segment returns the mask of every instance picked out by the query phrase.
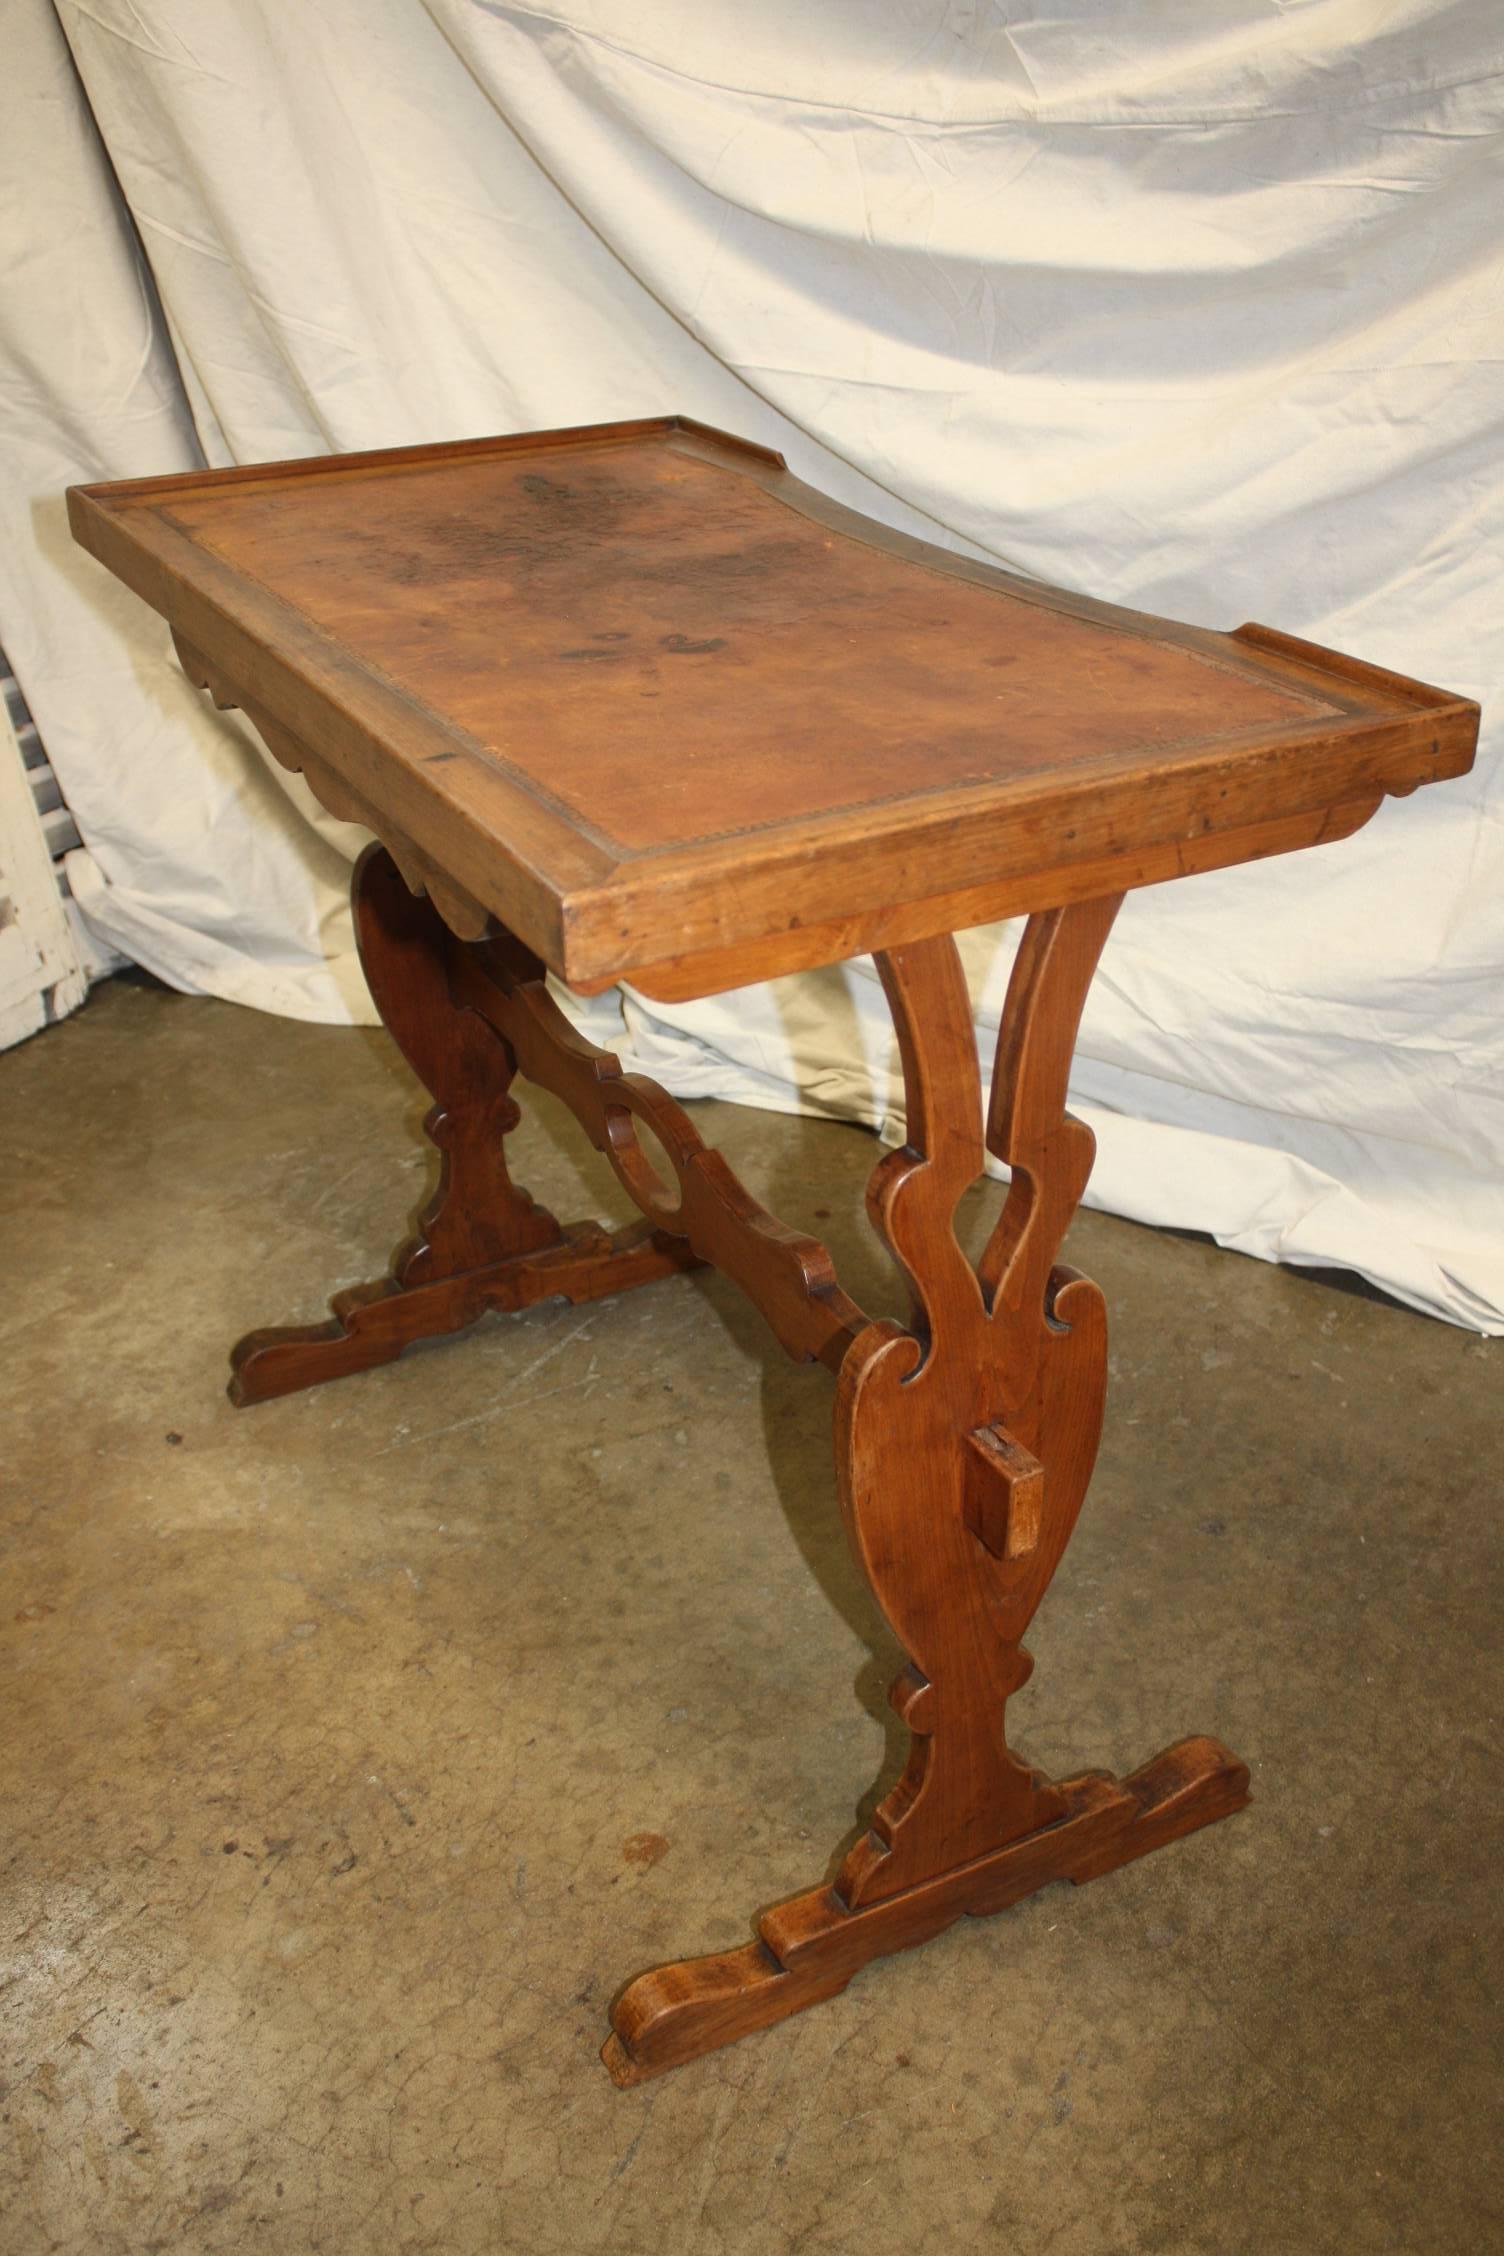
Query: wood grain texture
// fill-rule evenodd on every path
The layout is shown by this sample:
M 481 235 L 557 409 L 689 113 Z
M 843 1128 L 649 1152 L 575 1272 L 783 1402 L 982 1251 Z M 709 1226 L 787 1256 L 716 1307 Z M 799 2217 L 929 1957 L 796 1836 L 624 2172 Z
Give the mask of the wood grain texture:
M 566 1102 L 625 1188 L 663 1237 L 682 1239 L 698 1260 L 714 1265 L 741 1287 L 790 1356 L 839 1368 L 867 1320 L 838 1284 L 829 1252 L 820 1242 L 781 1223 L 750 1196 L 721 1155 L 707 1147 L 682 1107 L 647 1077 L 623 1073 L 617 1058 L 588 1041 L 569 1021 L 547 991 L 544 965 L 516 942 L 500 939 L 460 954 L 458 991 L 472 1012 L 501 1035 L 525 1076 Z M 666 1179 L 642 1144 L 641 1130 L 656 1141 L 670 1169 Z
M 1005 1704 L 1031 1671 L 1021 1640 L 1068 1542 L 1093 1465 L 1105 1395 L 1106 1317 L 1098 1291 L 1057 1258 L 1090 1169 L 1093 1139 L 1064 1109 L 1069 1064 L 1087 985 L 1120 903 L 1109 897 L 1030 921 L 1005 1004 L 986 1131 L 970 1008 L 954 941 L 937 938 L 879 957 L 905 1073 L 907 1143 L 878 1163 L 869 1192 L 869 1212 L 910 1283 L 910 1324 L 867 1320 L 837 1283 L 825 1248 L 780 1226 L 753 1201 L 671 1098 L 581 1037 L 548 994 L 540 961 L 507 937 L 451 951 L 453 992 L 503 1038 L 523 1074 L 568 1103 L 646 1216 L 738 1281 L 789 1352 L 838 1371 L 836 1451 L 840 1499 L 855 1553 L 910 1661 L 893 1689 L 894 1705 L 912 1734 L 908 1766 L 833 1884 L 770 1920 L 748 1952 L 656 1970 L 628 1988 L 614 2016 L 607 2065 L 630 2081 L 832 1993 L 865 1958 L 921 1939 L 965 1910 L 993 1909 L 1049 1879 L 1102 1869 L 1242 1804 L 1247 1776 L 1225 1751 L 1197 1741 L 1134 1786 L 1056 1787 L 1008 1747 Z M 953 1234 L 956 1204 L 982 1171 L 988 1143 L 1013 1173 L 996 1230 L 975 1269 Z M 643 1130 L 664 1156 L 656 1168 L 646 1157 Z
M 840 1373 L 837 1451 L 842 1504 L 855 1552 L 912 1662 L 893 1688 L 893 1704 L 913 1735 L 906 1773 L 842 1868 L 837 1890 L 852 1907 L 902 1889 L 948 1862 L 967 1862 L 1057 1818 L 1060 1797 L 1007 1747 L 1004 1707 L 1032 1670 L 1020 1642 L 1068 1541 L 1094 1464 L 1106 1394 L 1106 1319 L 1100 1292 L 1056 1259 L 1091 1167 L 1092 1135 L 1065 1111 L 1066 1077 L 1087 984 L 1119 903 L 1110 899 L 1030 922 L 1003 1009 L 988 1138 L 1014 1170 L 1002 1216 L 978 1270 L 964 1256 L 952 1229 L 956 1207 L 985 1164 L 980 1090 L 967 994 L 953 940 L 936 940 L 878 959 L 898 1030 L 906 1090 L 908 1143 L 878 1167 L 868 1197 L 874 1223 L 909 1276 L 916 1306 L 908 1331 L 880 1323 L 854 1349 Z M 1030 1533 L 1016 1526 L 1022 1484 Z M 1005 1530 L 1000 1549 L 987 1535 L 993 1523 Z
M 892 533 L 804 487 L 768 452 L 673 417 L 659 420 L 72 490 L 74 534 L 170 619 L 192 671 L 246 710 L 270 745 L 330 806 L 369 821 L 467 938 L 493 916 L 582 991 L 628 975 L 655 994 L 691 993 L 1341 834 L 1384 796 L 1468 767 L 1477 735 L 1469 702 L 1254 627 L 1215 635 L 1047 588 Z
M 504 1039 L 451 995 L 450 964 L 458 945 L 430 902 L 414 896 L 384 849 L 375 843 L 362 854 L 352 878 L 354 919 L 363 967 L 382 1018 L 435 1102 L 424 1129 L 441 1154 L 440 1182 L 413 1235 L 396 1251 L 388 1277 L 339 1293 L 326 1323 L 252 1330 L 232 1350 L 231 1400 L 242 1407 L 387 1362 L 418 1340 L 461 1331 L 489 1311 L 514 1312 L 553 1297 L 583 1303 L 694 1265 L 682 1241 L 664 1237 L 646 1220 L 611 1234 L 593 1221 L 563 1226 L 510 1181 L 504 1140 L 520 1116 L 510 1091 L 517 1064 Z
M 656 1969 L 631 1983 L 613 2008 L 613 2027 L 601 2057 L 620 2086 L 634 2086 L 840 1993 L 864 1964 L 929 1941 L 963 1916 L 990 1917 L 1054 1881 L 1085 1883 L 1245 1806 L 1250 1796 L 1247 1768 L 1212 1739 L 1183 1740 L 1120 1781 L 1095 1772 L 1060 1783 L 1058 1815 L 1048 1826 L 968 1864 L 944 1869 L 901 1893 L 853 1911 L 835 1888 L 816 1888 L 763 1914 L 755 1941 L 738 1949 Z
M 1086 989 L 1119 903 L 1114 897 L 1036 916 L 1024 934 L 1005 1005 L 986 1125 L 968 996 L 953 939 L 930 939 L 879 957 L 903 1063 L 908 1140 L 876 1165 L 869 1214 L 909 1283 L 910 1321 L 870 1320 L 839 1285 L 827 1248 L 769 1216 L 666 1093 L 584 1038 L 554 1003 L 540 958 L 508 934 L 461 942 L 376 845 L 358 863 L 353 892 L 363 962 L 387 1024 L 437 1101 L 427 1129 L 443 1155 L 439 1189 L 389 1278 L 340 1296 L 328 1325 L 253 1333 L 234 1350 L 234 1399 L 246 1403 L 389 1360 L 411 1341 L 556 1293 L 586 1299 L 700 1260 L 720 1266 L 759 1308 L 786 1352 L 837 1374 L 836 1477 L 847 1532 L 880 1606 L 910 1656 L 892 1696 L 911 1737 L 908 1765 L 832 1883 L 765 1915 L 752 1945 L 640 1975 L 619 1998 L 604 2058 L 618 2082 L 636 2082 L 835 1993 L 867 1959 L 921 1942 L 964 1913 L 987 1914 L 1053 1879 L 1090 1877 L 1242 1805 L 1247 1772 L 1213 1742 L 1188 1740 L 1121 1784 L 1095 1775 L 1053 1785 L 1008 1746 L 1005 1707 L 1032 1667 L 1020 1641 L 1070 1537 L 1095 1457 L 1105 1389 L 1106 1316 L 1097 1290 L 1056 1258 L 1091 1167 L 1092 1137 L 1064 1108 L 1070 1058 Z M 570 1107 L 645 1217 L 609 1239 L 594 1223 L 562 1227 L 512 1183 L 504 1157 L 519 1073 Z M 983 1170 L 988 1144 L 1012 1169 L 998 1224 L 975 1268 L 953 1232 L 957 1203 Z
M 925 1941 L 963 1914 L 987 1915 L 1054 1880 L 1091 1878 L 1244 1806 L 1248 1771 L 1213 1740 L 1185 1740 L 1121 1783 L 1097 1774 L 1052 1784 L 1008 1746 L 1006 1704 L 1033 1667 L 1021 1642 L 1073 1531 L 1096 1455 L 1106 1389 L 1106 1322 L 1101 1293 L 1057 1256 L 1091 1168 L 1092 1137 L 1064 1106 L 1070 1060 L 1087 988 L 1120 902 L 1108 897 L 1032 918 L 1015 963 L 999 1039 L 984 1143 L 1011 1166 L 1009 1193 L 981 1262 L 973 1268 L 953 1232 L 957 1203 L 985 1166 L 981 1092 L 968 998 L 953 939 L 932 939 L 878 957 L 898 1036 L 906 1096 L 907 1143 L 876 1167 L 868 1211 L 910 1284 L 910 1323 L 871 1322 L 853 1338 L 838 1371 L 837 1480 L 849 1538 L 886 1618 L 910 1656 L 891 1697 L 912 1738 L 905 1771 L 830 1884 L 775 1908 L 744 1948 L 650 1970 L 617 1999 L 603 2059 L 618 2083 L 634 2084 L 836 1994 L 869 1959 Z
M 1022 1640 L 1076 1525 L 1101 1433 L 1108 1339 L 1102 1295 L 1059 1257 L 1092 1163 L 1092 1137 L 1065 1109 L 1070 1058 L 1090 977 L 1128 888 L 1347 836 L 1392 794 L 1468 767 L 1478 720 L 1470 702 L 1256 626 L 1214 635 L 1045 588 L 888 532 L 804 488 L 773 454 L 675 418 L 84 489 L 69 495 L 74 533 L 169 619 L 189 677 L 250 721 L 328 808 L 377 832 L 354 880 L 361 953 L 382 1015 L 436 1101 L 427 1129 L 443 1156 L 439 1193 L 387 1278 L 339 1296 L 328 1324 L 252 1334 L 235 1351 L 234 1395 L 248 1402 L 391 1359 L 409 1342 L 556 1294 L 584 1300 L 706 1261 L 736 1280 L 788 1353 L 836 1375 L 836 1484 L 851 1545 L 908 1659 L 891 1696 L 911 1738 L 905 1771 L 831 1881 L 765 1914 L 745 1948 L 650 1970 L 617 1999 L 605 2061 L 620 2083 L 639 2081 L 834 1994 L 862 1964 L 1061 1879 L 1088 1880 L 1243 1805 L 1248 1772 L 1212 1740 L 1185 1739 L 1127 1778 L 1045 1779 L 1008 1743 L 1006 1706 L 1032 1667 Z M 843 1291 L 826 1248 L 763 1210 L 670 1096 L 579 1036 L 546 987 L 549 969 L 588 991 L 625 974 L 656 996 L 685 997 L 868 950 L 875 952 L 903 1060 L 908 1141 L 874 1170 L 868 1212 L 908 1282 L 908 1321 L 872 1320 Z M 625 1232 L 555 1221 L 512 1183 L 504 1158 L 519 1073 L 571 1108 L 644 1217 Z M 1028 913 L 1003 1015 L 987 1117 L 954 929 Z M 973 1266 L 953 1221 L 990 1148 L 1011 1170 L 996 1230 Z

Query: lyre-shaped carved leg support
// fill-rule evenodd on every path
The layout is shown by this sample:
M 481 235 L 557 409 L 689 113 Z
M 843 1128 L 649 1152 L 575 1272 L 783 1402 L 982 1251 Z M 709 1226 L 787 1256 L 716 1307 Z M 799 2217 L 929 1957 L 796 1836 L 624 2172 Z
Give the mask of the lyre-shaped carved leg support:
M 406 885 L 384 850 L 371 849 L 358 867 L 355 906 L 363 960 L 385 1021 L 438 1102 L 427 1128 L 444 1156 L 439 1193 L 388 1279 L 340 1296 L 328 1325 L 250 1335 L 235 1352 L 235 1396 L 248 1402 L 391 1359 L 409 1342 L 554 1295 L 583 1300 L 704 1260 L 746 1291 L 789 1354 L 837 1373 L 836 1452 L 840 1502 L 853 1547 L 909 1659 L 892 1696 L 912 1739 L 905 1772 L 834 1880 L 765 1912 L 749 1945 L 641 1974 L 617 1999 L 604 2059 L 622 2084 L 649 2077 L 835 1994 L 869 1959 L 923 1942 L 961 1916 L 993 1913 L 1055 1879 L 1088 1880 L 1242 1806 L 1248 1771 L 1213 1740 L 1185 1739 L 1122 1781 L 1094 1772 L 1052 1784 L 1008 1747 L 1004 1709 L 1032 1667 L 1020 1642 L 1069 1540 L 1095 1459 L 1105 1395 L 1106 1320 L 1100 1292 L 1057 1258 L 1090 1171 L 1092 1136 L 1064 1110 L 1069 1064 L 1087 988 L 1119 902 L 1104 899 L 1030 918 L 1005 1004 L 985 1142 L 1012 1170 L 1000 1221 L 976 1268 L 954 1234 L 956 1204 L 984 1167 L 980 1084 L 968 1000 L 955 943 L 946 937 L 896 948 L 877 959 L 900 1039 L 909 1140 L 875 1169 L 868 1209 L 910 1282 L 911 1322 L 869 1321 L 838 1285 L 827 1249 L 768 1216 L 667 1094 L 582 1038 L 552 1001 L 541 962 L 506 934 L 464 943 Z M 647 1219 L 610 1237 L 596 1223 L 561 1227 L 511 1184 L 502 1153 L 518 1071 L 568 1104 Z M 637 1128 L 655 1135 L 673 1180 L 649 1161 Z
M 339 1293 L 324 1324 L 252 1331 L 232 1349 L 231 1398 L 243 1406 L 388 1362 L 417 1340 L 460 1331 L 490 1310 L 517 1311 L 552 1297 L 585 1302 L 695 1264 L 686 1247 L 642 1220 L 612 1234 L 593 1221 L 563 1226 L 510 1182 L 503 1142 L 520 1117 L 510 1092 L 517 1062 L 503 1035 L 455 997 L 455 971 L 469 956 L 426 899 L 412 894 L 386 850 L 373 844 L 360 856 L 351 885 L 361 961 L 382 1019 L 436 1102 L 424 1126 L 441 1154 L 440 1186 L 419 1221 L 418 1234 L 397 1250 L 388 1277 Z
M 908 1144 L 878 1165 L 868 1197 L 872 1219 L 910 1279 L 912 1324 L 869 1323 L 852 1342 L 840 1366 L 836 1431 L 839 1486 L 848 1533 L 880 1603 L 911 1658 L 892 1696 L 913 1737 L 906 1771 L 830 1885 L 764 1913 L 754 1942 L 737 1951 L 668 1966 L 639 1977 L 618 1999 L 604 2058 L 618 2082 L 635 2082 L 834 1994 L 871 1958 L 925 1941 L 963 1914 L 991 1914 L 1052 1880 L 1092 1878 L 1242 1806 L 1249 1794 L 1247 1769 L 1209 1738 L 1186 1739 L 1122 1782 L 1095 1772 L 1052 1785 L 1008 1748 L 1004 1706 L 1032 1667 L 1020 1642 L 1068 1542 L 1094 1462 L 1105 1396 L 1106 1326 L 1101 1293 L 1056 1258 L 1091 1169 L 1092 1136 L 1064 1110 L 1069 1063 L 1087 987 L 1119 902 L 1113 898 L 1031 918 L 1008 991 L 986 1142 L 1013 1170 L 1003 1214 L 978 1270 L 964 1256 L 952 1227 L 958 1199 L 984 1168 L 980 1091 L 968 998 L 955 945 L 948 937 L 895 949 L 877 959 L 898 1031 L 907 1092 Z

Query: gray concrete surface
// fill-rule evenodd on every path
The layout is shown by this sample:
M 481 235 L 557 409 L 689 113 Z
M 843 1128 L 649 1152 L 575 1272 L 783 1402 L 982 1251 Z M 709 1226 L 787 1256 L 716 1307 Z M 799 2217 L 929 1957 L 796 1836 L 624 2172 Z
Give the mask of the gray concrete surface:
M 1250 1811 L 1083 1890 L 1057 1889 L 865 1973 L 840 2000 L 637 2092 L 616 2092 L 596 2062 L 610 1994 L 645 1963 L 744 1938 L 753 1908 L 817 1879 L 898 1751 L 881 1695 L 898 1660 L 847 1559 L 831 1494 L 827 1377 L 791 1367 L 719 1280 L 679 1279 L 592 1309 L 541 1308 L 338 1386 L 236 1414 L 223 1397 L 225 1348 L 249 1324 L 320 1315 L 329 1289 L 379 1270 L 426 1178 L 418 1092 L 381 1036 L 295 1025 L 115 982 L 77 1018 L 0 1060 L 6 1218 L 0 2250 L 89 2252 L 821 2256 L 821 2252 L 1478 2252 L 1504 2245 L 1498 2201 L 1498 1578 L 1502 1346 L 1211 1248 L 1088 1215 L 1071 1242 L 1114 1310 L 1114 1383 L 1101 1467 L 1076 1540 L 1031 1636 L 1038 1671 L 1015 1709 L 1021 1745 L 1047 1767 L 1130 1766 L 1189 1729 L 1217 1732 L 1252 1762 Z M 858 1298 L 894 1297 L 860 1204 L 876 1145 L 859 1131 L 707 1107 L 713 1129 L 760 1196 L 828 1237 Z M 570 1123 L 541 1101 L 516 1139 L 518 1176 L 565 1216 L 623 1208 Z

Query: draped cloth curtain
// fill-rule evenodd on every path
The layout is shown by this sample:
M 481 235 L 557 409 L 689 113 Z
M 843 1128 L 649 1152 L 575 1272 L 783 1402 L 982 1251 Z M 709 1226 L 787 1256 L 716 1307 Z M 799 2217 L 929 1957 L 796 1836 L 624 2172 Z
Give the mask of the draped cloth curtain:
M 1485 740 L 1475 776 L 1393 804 L 1346 844 L 1130 896 L 1087 1009 L 1072 1099 L 1099 1137 L 1094 1203 L 1288 1262 L 1348 1265 L 1423 1310 L 1504 1331 L 1504 833 L 1498 780 L 1504 322 L 1504 17 L 1491 0 L 1099 0 L 732 5 L 732 0 L 576 0 L 535 8 L 472 0 L 10 0 L 6 162 L 16 170 L 0 210 L 1 638 L 84 838 L 69 875 L 98 934 L 178 987 L 313 1019 L 367 1017 L 344 896 L 356 838 L 183 682 L 160 623 L 68 542 L 60 497 L 69 482 L 680 410 L 780 449 L 801 478 L 896 526 L 1093 594 L 1217 627 L 1257 618 L 1484 700 Z M 589 1022 L 677 1091 L 834 1112 L 899 1132 L 895 1044 L 869 963 L 675 1008 L 624 995 L 588 1006 Z M 1018 930 L 999 926 L 963 938 L 986 1056 Z

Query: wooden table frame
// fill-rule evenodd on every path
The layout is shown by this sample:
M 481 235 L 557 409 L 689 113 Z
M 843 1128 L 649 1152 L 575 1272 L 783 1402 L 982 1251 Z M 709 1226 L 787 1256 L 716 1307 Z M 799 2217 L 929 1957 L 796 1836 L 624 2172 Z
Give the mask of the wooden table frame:
M 1021 1642 L 1073 1532 L 1099 1444 L 1106 1380 L 1106 1313 L 1099 1289 L 1058 1259 L 1093 1162 L 1092 1134 L 1065 1109 L 1069 1067 L 1089 983 L 1128 887 L 1347 834 L 1393 793 L 1467 768 L 1478 718 L 1470 703 L 1254 627 L 1216 637 L 1034 587 L 882 532 L 810 494 L 764 452 L 670 417 L 645 424 L 74 491 L 75 533 L 170 618 L 187 672 L 222 705 L 242 705 L 278 758 L 305 771 L 323 803 L 378 832 L 354 873 L 360 955 L 382 1020 L 435 1100 L 426 1127 L 442 1158 L 438 1192 L 386 1278 L 338 1295 L 326 1324 L 253 1331 L 233 1351 L 232 1398 L 247 1405 L 392 1360 L 408 1345 L 558 1296 L 579 1303 L 708 1263 L 739 1285 L 793 1358 L 826 1366 L 836 1380 L 835 1467 L 846 1532 L 907 1661 L 891 1696 L 910 1737 L 906 1769 L 833 1879 L 763 1913 L 747 1946 L 643 1972 L 616 1999 L 604 2059 L 618 2083 L 636 2083 L 834 1995 L 867 1962 L 1004 1907 L 1053 1880 L 1089 1880 L 1243 1807 L 1248 1770 L 1212 1738 L 1184 1738 L 1121 1780 L 1096 1771 L 1052 1783 L 1008 1748 L 1005 1707 L 1032 1667 Z M 789 509 L 819 531 L 780 537 L 791 571 L 841 573 L 881 615 L 898 566 L 986 592 L 1019 649 L 1046 613 L 1141 688 L 1156 665 L 1177 696 L 1196 667 L 1213 670 L 1230 705 L 1227 727 L 1146 753 L 1097 700 L 1093 746 L 975 776 L 958 700 L 926 678 L 894 677 L 928 727 L 960 729 L 953 784 L 862 800 L 859 759 L 826 809 L 626 848 L 419 697 L 356 645 L 383 594 L 380 561 L 326 533 L 310 585 L 280 591 L 265 550 L 239 562 L 216 527 L 235 523 L 236 496 L 325 495 L 369 473 L 413 515 L 408 477 L 469 464 L 520 511 L 567 486 L 523 471 L 534 457 L 580 459 L 587 497 L 609 488 L 614 447 L 649 517 L 661 507 L 662 448 L 683 477 L 744 480 L 747 538 L 762 539 L 760 509 Z M 908 1141 L 875 1165 L 867 1209 L 911 1290 L 908 1324 L 868 1317 L 840 1286 L 827 1248 L 768 1215 L 669 1095 L 581 1037 L 547 990 L 549 968 L 592 991 L 625 974 L 656 996 L 687 996 L 867 950 L 874 952 L 902 1055 Z M 510 1181 L 505 1155 L 519 1075 L 564 1100 L 643 1216 L 624 1230 L 557 1221 Z M 1028 912 L 1006 1000 L 986 1118 L 970 1006 L 953 932 L 966 923 Z M 991 1151 L 1011 1172 L 997 1227 L 975 1266 L 958 1245 L 953 1217 Z M 615 659 L 627 629 L 596 632 L 596 647 L 555 649 L 545 605 L 543 641 L 518 668 L 516 696 L 548 714 L 552 662 Z M 579 724 L 557 749 L 608 794 L 618 783 Z M 376 592 L 339 639 L 340 571 L 358 569 Z M 658 631 L 653 650 L 709 658 L 725 640 Z M 510 547 L 525 580 L 548 544 Z M 732 591 L 730 611 L 758 625 L 755 602 Z
M 781 1225 L 752 1198 L 672 1097 L 581 1037 L 548 992 L 542 962 L 509 937 L 460 942 L 375 844 L 356 866 L 354 900 L 362 962 L 385 1023 L 436 1101 L 426 1126 L 443 1157 L 439 1191 L 387 1279 L 340 1295 L 326 1325 L 253 1332 L 234 1349 L 232 1397 L 246 1405 L 393 1359 L 410 1343 L 555 1296 L 584 1302 L 704 1261 L 735 1280 L 795 1359 L 825 1364 L 837 1377 L 836 1466 L 845 1526 L 881 1607 L 910 1656 L 891 1697 L 912 1738 L 906 1770 L 834 1880 L 765 1912 L 749 1946 L 641 1974 L 616 2001 L 604 2058 L 618 2082 L 636 2082 L 835 1994 L 869 1959 L 925 1941 L 962 1915 L 993 1913 L 1053 1880 L 1092 1878 L 1244 1806 L 1248 1770 L 1211 1738 L 1186 1738 L 1122 1781 L 1097 1772 L 1050 1783 L 1008 1749 L 1005 1704 L 1031 1673 L 1021 1640 L 1066 1547 L 1094 1465 L 1106 1389 L 1106 1317 L 1099 1289 L 1056 1257 L 1090 1171 L 1094 1139 L 1064 1108 L 1069 1062 L 1087 986 L 1120 902 L 1114 895 L 1030 919 L 1006 1003 L 984 1142 L 1013 1172 L 996 1231 L 975 1270 L 953 1236 L 954 1209 L 984 1168 L 983 1106 L 970 1009 L 955 940 L 936 937 L 878 955 L 903 1059 L 909 1141 L 877 1163 L 867 1198 L 872 1220 L 910 1281 L 911 1323 L 869 1319 L 840 1287 L 826 1247 Z M 612 1235 L 590 1221 L 563 1227 L 510 1182 L 502 1146 L 519 1116 L 511 1092 L 517 1073 L 563 1100 L 646 1218 Z M 653 1135 L 673 1173 L 664 1181 L 638 1132 Z

